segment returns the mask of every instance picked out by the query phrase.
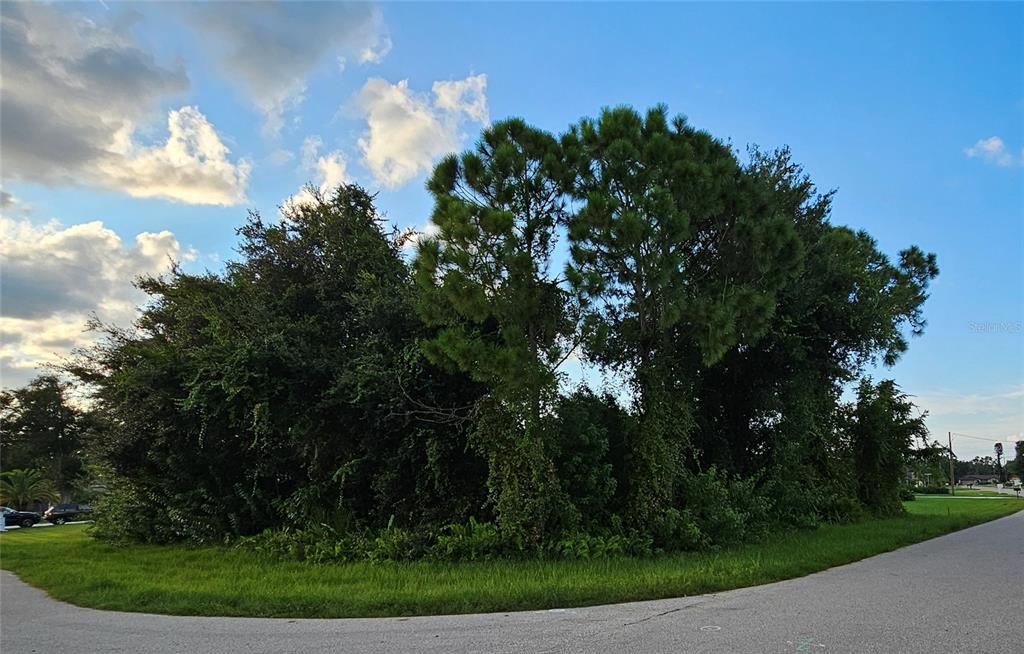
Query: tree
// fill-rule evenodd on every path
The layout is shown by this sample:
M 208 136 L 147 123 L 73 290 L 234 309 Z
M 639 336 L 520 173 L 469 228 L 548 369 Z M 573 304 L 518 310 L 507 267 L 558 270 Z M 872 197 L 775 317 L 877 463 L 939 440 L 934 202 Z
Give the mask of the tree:
M 913 442 L 917 439 L 925 440 L 928 434 L 923 416 L 913 417 L 914 407 L 905 394 L 901 392 L 891 379 L 875 384 L 866 377 L 858 386 L 856 404 L 850 408 L 847 428 L 852 445 L 859 497 L 864 506 L 878 515 L 897 515 L 903 512 L 901 501 L 901 490 L 905 484 L 906 466 Z
M 551 457 L 553 429 L 552 408 L 557 397 L 558 367 L 573 349 L 574 324 L 571 299 L 551 272 L 558 227 L 565 215 L 560 179 L 564 175 L 557 141 L 550 135 L 513 118 L 485 129 L 474 150 L 446 157 L 435 170 L 427 186 L 436 201 L 432 219 L 438 233 L 421 241 L 414 268 L 421 293 L 420 312 L 427 324 L 439 329 L 437 336 L 423 344 L 429 359 L 465 372 L 489 390 L 476 406 L 475 440 L 489 462 L 489 484 L 501 527 L 511 536 L 533 542 L 554 531 L 566 517 L 565 498 L 557 482 Z
M 921 485 L 932 487 L 949 486 L 949 448 L 934 440 L 930 445 L 926 445 L 912 450 L 909 465 L 915 481 Z
M 66 368 L 94 392 L 89 455 L 109 492 L 99 505 L 96 531 L 105 536 L 154 541 L 184 539 L 210 543 L 284 524 L 303 532 L 275 535 L 281 543 L 382 543 L 421 553 L 443 538 L 487 534 L 483 549 L 517 545 L 543 551 L 577 533 L 632 539 L 666 549 L 709 548 L 756 536 L 772 523 L 805 526 L 857 516 L 865 507 L 878 514 L 897 514 L 913 441 L 927 434 L 908 397 L 890 381 L 876 384 L 863 376 L 868 366 L 894 363 L 924 326 L 923 308 L 936 258 L 911 245 L 890 258 L 867 233 L 831 224 L 831 193 L 820 194 L 786 150 L 752 153 L 743 163 L 730 146 L 655 107 L 644 116 L 629 108 L 610 109 L 574 125 L 558 139 L 515 118 L 486 128 L 474 148 L 441 161 L 426 184 L 434 200 L 432 224 L 408 266 L 400 232 L 388 230 L 369 193 L 353 184 L 284 208 L 282 220 L 267 221 L 254 212 L 240 230 L 239 256 L 220 274 L 171 273 L 137 282 L 150 298 L 132 329 L 102 327 L 106 338 Z M 561 394 L 562 362 L 576 354 L 627 381 L 624 397 L 579 390 Z M 919 451 L 921 470 L 938 462 L 935 447 Z M 842 393 L 858 381 L 856 403 L 843 403 Z M 467 520 L 498 523 L 459 530 Z
M 1013 470 L 1020 478 L 1024 479 L 1024 440 L 1015 442 L 1015 457 L 1011 463 L 1007 465 L 1008 470 L 1012 464 Z
M 45 472 L 47 477 L 53 480 L 59 492 L 68 494 L 83 471 L 83 432 L 87 421 L 83 412 L 70 404 L 68 398 L 69 385 L 54 375 L 41 375 L 24 387 L 0 392 L 0 469 L 7 470 L 34 468 Z
M 112 470 L 109 535 L 146 540 L 219 540 L 226 534 L 252 534 L 279 523 L 348 529 L 388 524 L 408 525 L 477 515 L 484 500 L 484 461 L 466 449 L 466 422 L 442 421 L 444 410 L 469 405 L 480 395 L 471 382 L 428 366 L 419 354 L 419 340 L 429 335 L 415 314 L 409 269 L 402 258 L 401 244 L 385 232 L 370 195 L 357 186 L 343 186 L 327 197 L 314 192 L 312 201 L 287 208 L 285 219 L 267 224 L 255 213 L 241 229 L 240 259 L 230 262 L 224 275 L 190 275 L 178 270 L 163 279 L 145 278 L 138 285 L 151 296 L 134 330 L 108 329 L 106 340 L 70 369 L 95 390 L 94 399 L 106 426 L 93 443 L 98 458 Z
M 993 457 L 985 456 L 986 457 L 977 456 L 969 461 L 954 460 L 956 479 L 968 475 L 992 475 L 994 476 L 998 474 L 998 467 L 996 461 Z
M 777 501 L 779 514 L 798 524 L 816 516 L 839 520 L 856 510 L 855 482 L 841 425 L 840 397 L 846 384 L 857 379 L 869 364 L 892 365 L 907 348 L 909 336 L 921 334 L 925 326 L 923 308 L 929 283 L 938 273 L 935 256 L 912 246 L 901 251 L 895 262 L 882 252 L 868 234 L 830 223 L 832 192 L 820 194 L 787 149 L 768 152 L 753 149 L 747 171 L 769 189 L 775 215 L 786 216 L 804 245 L 800 270 L 776 292 L 776 308 L 763 335 L 756 342 L 731 350 L 719 361 L 698 371 L 697 424 L 693 437 L 703 467 L 713 466 L 745 476 L 759 475 Z
M 664 106 L 651 109 L 644 118 L 628 107 L 604 110 L 598 120 L 583 119 L 563 137 L 562 144 L 574 174 L 570 189 L 578 205 L 569 222 L 572 263 L 568 275 L 589 306 L 587 353 L 594 361 L 624 371 L 631 379 L 639 426 L 628 453 L 631 468 L 628 513 L 640 525 L 661 515 L 673 497 L 674 485 L 690 447 L 693 370 L 714 363 L 732 348 L 761 334 L 775 307 L 774 291 L 793 273 L 800 258 L 800 246 L 787 219 L 774 215 L 766 195 L 770 190 L 746 175 L 728 146 L 689 126 L 681 116 L 669 122 Z
M 38 470 L 15 469 L 0 473 L 0 501 L 17 509 L 26 509 L 38 502 L 43 501 L 54 502 L 60 500 L 60 494 L 52 481 L 43 477 Z

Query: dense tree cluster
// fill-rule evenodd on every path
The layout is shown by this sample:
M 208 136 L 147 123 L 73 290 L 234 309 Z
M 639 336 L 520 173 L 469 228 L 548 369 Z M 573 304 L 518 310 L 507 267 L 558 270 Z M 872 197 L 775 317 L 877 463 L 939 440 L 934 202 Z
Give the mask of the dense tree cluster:
M 873 383 L 864 376 L 867 365 L 894 362 L 907 347 L 907 333 L 921 333 L 927 286 L 937 272 L 935 257 L 911 246 L 891 261 L 868 234 L 829 223 L 831 194 L 820 195 L 787 151 L 751 151 L 745 162 L 726 144 L 655 107 L 643 116 L 630 108 L 609 109 L 555 137 L 515 119 L 488 126 L 474 149 L 442 160 L 428 181 L 436 233 L 420 236 L 411 263 L 403 255 L 404 236 L 387 230 L 368 193 L 353 184 L 286 209 L 283 219 L 267 224 L 255 213 L 240 230 L 240 256 L 221 274 L 173 274 L 139 283 L 152 298 L 133 330 L 107 328 L 107 339 L 68 369 L 93 390 L 98 421 L 92 451 L 113 473 L 101 534 L 147 540 L 215 540 L 284 524 L 345 534 L 405 530 L 455 551 L 457 534 L 523 551 L 571 534 L 645 539 L 664 549 L 708 547 L 752 537 L 775 524 L 801 525 L 852 518 L 862 511 L 897 513 L 911 442 L 925 433 L 907 398 L 890 382 Z M 590 390 L 563 372 L 571 358 L 623 384 Z M 846 387 L 856 390 L 853 402 L 842 401 Z
M 37 378 L 24 387 L 0 392 L 0 471 L 30 470 L 52 485 L 54 497 L 74 495 L 85 498 L 91 480 L 85 461 L 85 437 L 90 425 L 89 414 L 73 404 L 69 396 L 69 385 L 54 375 L 48 374 Z M 20 503 L 26 505 L 47 495 Z

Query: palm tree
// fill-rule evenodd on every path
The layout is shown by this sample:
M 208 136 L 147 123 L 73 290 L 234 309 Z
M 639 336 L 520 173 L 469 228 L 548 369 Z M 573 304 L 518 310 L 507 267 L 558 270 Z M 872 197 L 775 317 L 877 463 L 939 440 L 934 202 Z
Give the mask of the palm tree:
M 42 500 L 51 501 L 57 501 L 61 498 L 52 481 L 42 477 L 38 470 L 16 469 L 0 474 L 0 502 L 18 509 L 28 506 Z

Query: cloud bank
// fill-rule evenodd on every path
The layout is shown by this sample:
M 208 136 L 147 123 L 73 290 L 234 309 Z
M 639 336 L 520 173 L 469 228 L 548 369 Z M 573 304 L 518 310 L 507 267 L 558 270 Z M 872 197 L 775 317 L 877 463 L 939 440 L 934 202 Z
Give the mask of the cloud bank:
M 131 284 L 140 275 L 166 273 L 174 261 L 195 259 L 194 251 L 182 248 L 174 234 L 168 231 L 138 233 L 133 243 L 127 243 L 99 221 L 64 227 L 54 220 L 42 225 L 0 217 L 0 262 L 3 272 L 0 283 L 0 376 L 4 387 L 20 386 L 37 373 L 37 367 L 92 341 L 93 335 L 84 332 L 85 323 L 93 313 L 103 321 L 123 325 L 131 324 L 136 314 L 136 307 L 146 297 Z
M 249 169 L 247 162 L 234 162 L 210 122 L 193 106 L 168 113 L 168 137 L 162 145 L 139 144 L 136 132 L 161 114 L 160 101 L 188 90 L 189 81 L 182 64 L 162 65 L 138 46 L 123 27 L 104 26 L 51 5 L 6 2 L 0 25 L 0 134 L 4 147 L 4 177 L 48 185 L 85 184 L 118 191 L 137 197 L 157 197 L 185 203 L 231 205 L 244 201 Z

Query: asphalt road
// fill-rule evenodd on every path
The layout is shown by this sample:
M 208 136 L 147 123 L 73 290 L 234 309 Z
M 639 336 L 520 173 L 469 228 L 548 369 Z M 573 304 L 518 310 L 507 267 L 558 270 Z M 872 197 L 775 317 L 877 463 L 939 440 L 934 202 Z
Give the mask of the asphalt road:
M 578 609 L 516 613 L 384 619 L 312 620 L 177 617 L 96 611 L 56 602 L 4 571 L 0 577 L 0 648 L 4 654 L 125 653 L 139 654 L 181 652 L 228 654 L 256 654 L 274 652 L 487 652 L 661 652 L 733 654 L 738 653 L 812 652 L 901 653 L 1020 652 L 1024 638 L 1024 511 L 999 520 L 845 566 L 780 583 L 704 596 Z

